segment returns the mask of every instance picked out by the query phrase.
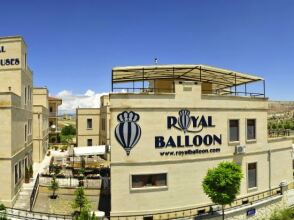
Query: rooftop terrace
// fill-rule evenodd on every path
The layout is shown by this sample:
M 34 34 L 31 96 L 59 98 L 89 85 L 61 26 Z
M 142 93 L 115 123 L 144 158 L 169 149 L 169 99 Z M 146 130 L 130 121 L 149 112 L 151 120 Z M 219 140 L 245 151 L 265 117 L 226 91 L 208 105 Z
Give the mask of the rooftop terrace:
M 153 65 L 149 66 L 136 66 L 116 67 L 112 69 L 112 92 L 125 92 L 148 93 L 175 93 L 175 88 L 174 83 L 176 80 L 185 81 L 200 82 L 202 85 L 202 93 L 205 94 L 230 95 L 239 96 L 265 97 L 265 81 L 263 78 L 230 70 L 224 69 L 203 65 Z M 248 89 L 248 85 L 259 81 L 262 85 L 256 87 L 262 87 L 260 92 L 254 92 Z

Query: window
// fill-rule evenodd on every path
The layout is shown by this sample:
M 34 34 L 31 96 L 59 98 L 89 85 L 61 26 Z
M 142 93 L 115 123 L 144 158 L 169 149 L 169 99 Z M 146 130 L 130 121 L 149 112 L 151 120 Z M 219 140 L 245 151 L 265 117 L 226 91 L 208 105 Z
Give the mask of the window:
M 106 123 L 105 122 L 105 118 L 102 118 L 102 123 L 101 127 L 103 131 L 105 131 Z
M 132 188 L 141 188 L 154 187 L 158 187 L 167 186 L 167 174 L 165 173 L 161 173 L 163 174 L 150 174 L 136 175 L 132 175 L 131 178 L 132 183 L 131 184 Z
M 27 140 L 27 125 L 25 124 L 24 135 L 25 139 L 25 143 Z
M 25 62 L 24 60 L 25 64 L 25 69 L 27 69 L 27 54 L 25 52 Z
M 87 119 L 87 129 L 92 129 L 92 119 Z
M 27 103 L 27 88 L 25 86 L 25 106 Z
M 229 120 L 229 141 L 232 142 L 239 141 L 239 120 Z
M 248 188 L 252 188 L 257 187 L 257 163 L 249 163 L 248 166 Z
M 18 164 L 15 164 L 14 169 L 14 174 L 15 184 L 17 184 L 18 180 Z
M 21 161 L 19 161 L 18 166 L 19 169 L 18 174 L 18 176 L 19 174 L 18 179 L 21 179 L 22 175 L 22 168 Z
M 247 140 L 255 140 L 256 138 L 256 120 L 254 119 L 248 119 L 247 122 Z
M 30 118 L 28 121 L 28 134 L 32 134 L 32 121 Z
M 53 110 L 52 105 L 51 107 L 50 105 L 49 110 L 52 114 Z
M 92 139 L 87 139 L 87 146 L 92 146 Z

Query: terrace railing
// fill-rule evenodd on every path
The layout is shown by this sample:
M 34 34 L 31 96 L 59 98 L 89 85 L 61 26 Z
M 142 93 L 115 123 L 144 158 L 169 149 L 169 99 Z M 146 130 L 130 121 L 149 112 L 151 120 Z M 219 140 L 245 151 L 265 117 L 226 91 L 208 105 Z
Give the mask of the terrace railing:
M 289 129 L 269 129 L 268 132 L 268 136 L 271 138 L 277 137 L 290 136 L 291 130 Z
M 64 215 L 47 213 L 39 212 L 34 212 L 20 209 L 12 208 L 5 208 L 7 209 L 1 212 L 0 213 L 0 218 L 5 216 L 8 219 L 23 219 L 42 220 L 71 220 L 74 218 L 70 215 Z
M 38 193 L 39 185 L 39 174 L 38 174 L 33 188 L 30 198 L 30 210 L 31 212 L 33 208 L 35 203 L 36 198 Z
M 111 220 L 156 220 L 177 219 L 186 218 L 190 218 L 199 216 L 204 215 L 212 215 L 221 210 L 221 207 L 215 204 L 211 204 L 211 205 L 196 207 L 198 208 L 186 209 L 178 211 L 177 211 L 161 213 L 155 213 L 148 215 L 139 215 L 117 216 L 111 216 Z M 244 197 L 239 198 L 237 199 L 230 205 L 225 206 L 225 210 L 229 210 L 229 209 L 241 207 L 250 204 L 252 204 L 259 201 L 264 200 L 268 198 L 273 197 L 280 195 L 282 195 L 282 192 L 281 187 L 277 187 L 272 189 L 251 195 Z
M 56 179 L 60 187 L 65 187 L 74 188 L 79 186 L 81 180 L 83 183 L 83 187 L 87 189 L 100 189 L 101 187 L 101 179 L 86 179 L 88 178 L 82 179 L 71 177 L 67 177 L 59 178 L 57 177 Z M 40 180 L 40 185 L 43 186 L 49 186 L 51 182 L 52 178 L 53 177 L 42 177 L 41 175 Z

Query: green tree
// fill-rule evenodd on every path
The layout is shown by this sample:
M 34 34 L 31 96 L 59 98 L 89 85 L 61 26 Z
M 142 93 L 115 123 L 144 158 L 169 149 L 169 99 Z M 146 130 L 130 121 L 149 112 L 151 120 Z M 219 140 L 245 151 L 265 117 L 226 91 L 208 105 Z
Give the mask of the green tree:
M 87 213 L 90 209 L 90 203 L 86 197 L 85 192 L 83 187 L 78 187 L 75 191 L 75 198 L 72 204 L 72 208 L 75 209 L 77 209 L 78 207 L 80 214 L 83 211 L 87 211 Z
M 52 194 L 51 198 L 54 198 L 52 199 L 56 198 L 56 195 L 55 194 L 58 189 L 59 189 L 59 185 L 56 179 L 56 176 L 54 175 L 49 186 L 49 190 L 52 190 Z
M 240 166 L 233 162 L 222 162 L 217 167 L 208 170 L 207 174 L 202 183 L 202 186 L 204 191 L 212 201 L 214 203 L 222 205 L 223 220 L 224 218 L 224 205 L 231 204 L 235 200 L 236 196 L 239 192 L 240 188 L 241 180 L 243 176 Z
M 80 214 L 74 219 L 79 220 L 98 220 L 98 219 L 94 214 L 93 212 L 91 216 L 91 213 L 90 212 L 86 210 L 82 210 Z
M 61 131 L 61 135 L 65 136 L 72 135 L 76 135 L 76 130 L 72 125 L 68 125 L 68 126 L 63 127 Z

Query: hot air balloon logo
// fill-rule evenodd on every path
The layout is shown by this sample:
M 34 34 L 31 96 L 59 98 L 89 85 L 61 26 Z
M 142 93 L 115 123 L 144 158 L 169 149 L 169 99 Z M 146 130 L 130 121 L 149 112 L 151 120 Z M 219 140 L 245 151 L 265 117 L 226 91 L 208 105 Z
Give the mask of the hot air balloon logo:
M 187 132 L 189 127 L 191 123 L 190 115 L 190 111 L 186 109 L 183 109 L 179 111 L 178 126 L 179 124 L 179 126 L 184 132 L 185 133 Z
M 132 111 L 129 112 L 125 111 L 119 114 L 118 113 L 117 119 L 119 122 L 115 129 L 115 136 L 117 140 L 120 144 L 125 150 L 127 154 L 128 155 L 129 155 L 132 148 L 136 145 L 139 140 L 141 136 L 141 130 L 140 126 L 136 123 L 140 118 L 139 114 L 136 113 Z

